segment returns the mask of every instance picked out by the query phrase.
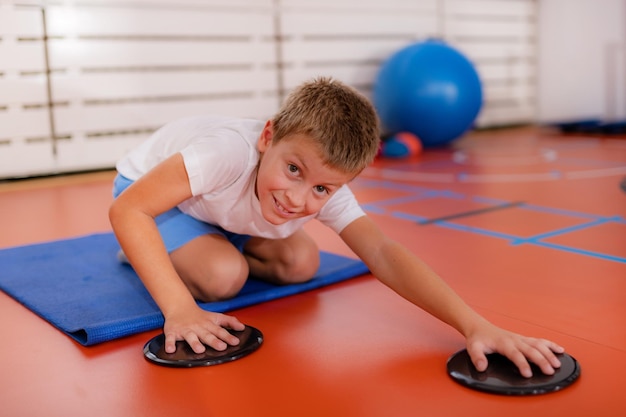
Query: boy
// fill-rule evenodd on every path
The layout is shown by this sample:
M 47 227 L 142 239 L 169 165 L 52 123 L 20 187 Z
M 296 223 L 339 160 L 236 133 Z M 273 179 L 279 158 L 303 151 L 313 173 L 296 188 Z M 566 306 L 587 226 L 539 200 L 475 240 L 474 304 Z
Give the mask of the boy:
M 219 350 L 240 342 L 225 329 L 242 330 L 245 326 L 234 317 L 205 311 L 198 307 L 195 300 L 212 301 L 235 296 L 250 275 L 276 283 L 287 284 L 310 280 L 319 266 L 319 249 L 301 226 L 315 217 L 338 234 L 379 280 L 405 298 L 453 327 L 466 337 L 468 351 L 476 368 L 481 372 L 488 366 L 485 354 L 499 352 L 512 360 L 526 378 L 532 375 L 527 359 L 538 365 L 545 374 L 551 374 L 561 365 L 553 352 L 563 353 L 563 348 L 550 341 L 524 337 L 496 327 L 480 316 L 466 304 L 426 265 L 401 245 L 384 236 L 374 222 L 365 215 L 347 186 L 374 158 L 378 149 L 379 135 L 376 113 L 370 103 L 354 90 L 335 80 L 322 78 L 303 84 L 292 93 L 274 118 L 266 122 L 208 117 L 188 118 L 168 124 L 118 163 L 114 192 L 117 197 L 110 209 L 110 221 L 123 251 L 163 313 L 166 352 L 174 353 L 176 340 L 185 340 L 195 352 L 202 353 L 207 345 Z

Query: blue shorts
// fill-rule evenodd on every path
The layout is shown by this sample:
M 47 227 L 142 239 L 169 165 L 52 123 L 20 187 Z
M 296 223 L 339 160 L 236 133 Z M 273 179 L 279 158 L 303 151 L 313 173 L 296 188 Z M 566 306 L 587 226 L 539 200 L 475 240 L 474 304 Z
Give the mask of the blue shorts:
M 223 236 L 229 241 L 242 253 L 244 246 L 250 238 L 250 236 L 233 233 L 227 231 L 218 226 L 203 222 L 194 218 L 189 215 L 184 213 L 177 208 L 174 208 L 160 215 L 155 219 L 158 228 L 167 250 L 170 253 L 197 237 L 208 234 L 218 234 Z M 113 195 L 115 198 L 134 182 L 118 173 L 114 181 L 113 190 Z

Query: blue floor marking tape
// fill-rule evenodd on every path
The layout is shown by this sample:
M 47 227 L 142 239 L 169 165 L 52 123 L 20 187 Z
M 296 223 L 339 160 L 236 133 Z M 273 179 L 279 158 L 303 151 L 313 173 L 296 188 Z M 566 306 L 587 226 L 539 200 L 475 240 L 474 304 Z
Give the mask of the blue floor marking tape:
M 548 232 L 528 237 L 522 237 L 471 226 L 459 224 L 443 220 L 429 223 L 435 226 L 507 240 L 512 245 L 530 244 L 611 261 L 626 263 L 626 257 L 619 256 L 558 244 L 542 241 L 544 239 L 598 226 L 611 223 L 626 224 L 626 219 L 620 216 L 607 216 L 524 203 L 511 206 L 520 209 L 591 220 L 585 223 Z M 427 217 L 395 210 L 390 213 L 385 207 L 393 205 L 416 201 L 426 201 L 438 198 L 443 198 L 459 200 L 464 199 L 479 203 L 496 204 L 511 203 L 506 200 L 480 196 L 471 196 L 451 190 L 436 190 L 425 187 L 402 184 L 386 180 L 358 179 L 358 187 L 369 188 L 384 188 L 413 193 L 413 196 L 405 196 L 363 204 L 362 206 L 365 211 L 382 215 L 387 215 L 419 224 L 428 221 Z
M 604 224 L 612 222 L 607 219 L 597 219 L 597 220 L 590 222 L 574 226 L 564 228 L 541 234 L 525 238 L 520 238 L 514 242 L 511 242 L 514 244 L 533 243 L 541 240 L 547 238 L 561 235 L 575 231 L 585 229 L 599 225 Z

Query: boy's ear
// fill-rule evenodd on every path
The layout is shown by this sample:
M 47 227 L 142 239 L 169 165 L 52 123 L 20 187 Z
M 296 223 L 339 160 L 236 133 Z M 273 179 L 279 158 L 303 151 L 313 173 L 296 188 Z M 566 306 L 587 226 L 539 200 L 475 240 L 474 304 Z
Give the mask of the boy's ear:
M 273 128 L 272 121 L 268 120 L 265 125 L 258 140 L 257 147 L 260 152 L 263 152 L 268 149 L 272 142 L 273 136 Z

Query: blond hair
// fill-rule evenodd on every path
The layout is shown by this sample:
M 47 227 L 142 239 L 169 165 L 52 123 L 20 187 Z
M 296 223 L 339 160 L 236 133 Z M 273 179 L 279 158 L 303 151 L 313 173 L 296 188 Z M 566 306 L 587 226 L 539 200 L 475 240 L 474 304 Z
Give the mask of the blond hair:
M 277 142 L 290 135 L 299 134 L 308 136 L 318 144 L 326 164 L 347 173 L 357 174 L 373 161 L 379 147 L 379 132 L 378 119 L 373 106 L 368 100 L 354 89 L 336 80 L 323 77 L 306 82 L 298 87 L 289 94 L 280 110 L 273 118 L 273 140 Z

